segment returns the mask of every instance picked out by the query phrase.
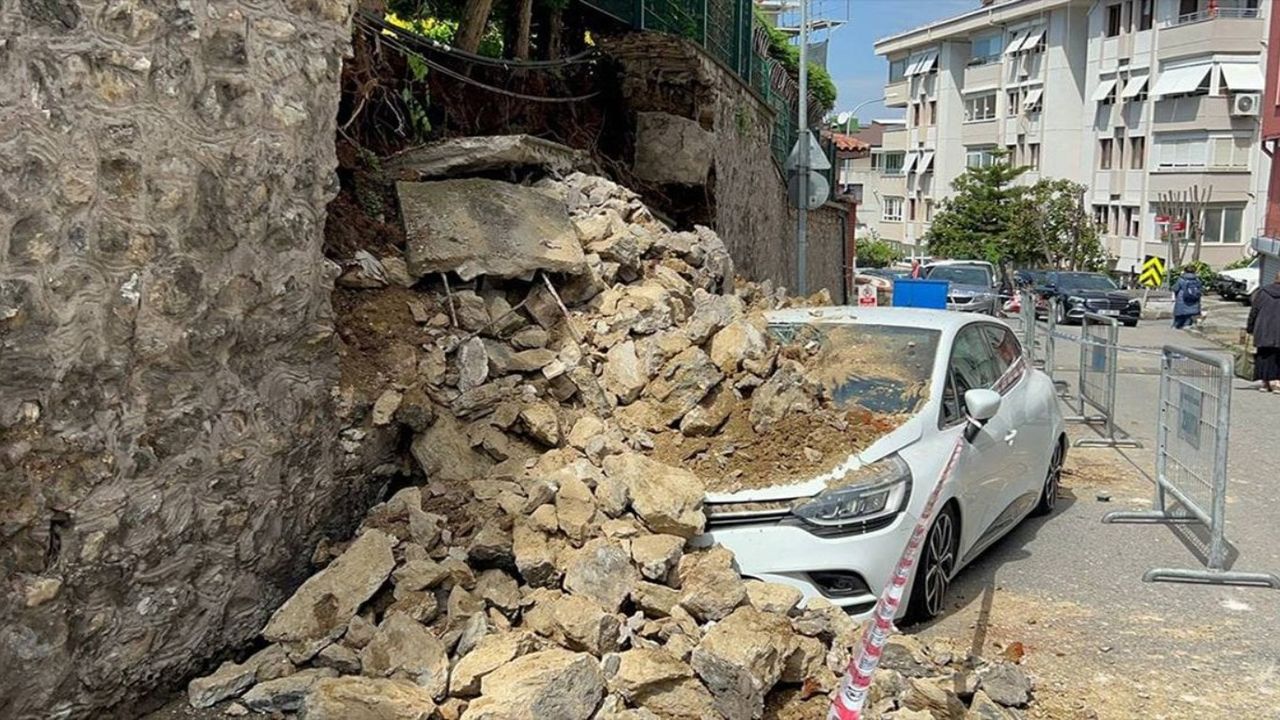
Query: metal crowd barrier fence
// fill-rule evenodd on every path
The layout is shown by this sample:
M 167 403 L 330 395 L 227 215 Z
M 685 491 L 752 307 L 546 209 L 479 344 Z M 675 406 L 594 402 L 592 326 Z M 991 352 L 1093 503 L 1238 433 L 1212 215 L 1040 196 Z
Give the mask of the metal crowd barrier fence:
M 1207 526 L 1210 534 L 1206 569 L 1154 568 L 1144 574 L 1143 581 L 1176 581 L 1259 586 L 1280 589 L 1280 578 L 1274 574 L 1231 571 L 1227 569 L 1227 541 L 1225 536 L 1229 426 L 1233 364 L 1230 356 L 1165 345 L 1162 354 L 1157 424 L 1156 483 L 1152 511 L 1113 511 L 1103 517 L 1104 523 L 1137 522 L 1197 523 Z M 1170 496 L 1182 510 L 1172 510 L 1168 501 Z
M 1030 363 L 1034 366 L 1036 362 L 1036 336 L 1035 295 L 1030 290 L 1024 289 L 1019 292 L 1020 307 L 1019 314 L 1021 325 L 1024 355 Z
M 1087 312 L 1081 320 L 1079 367 L 1077 385 L 1077 396 L 1080 414 L 1067 420 L 1092 424 L 1101 424 L 1104 428 L 1102 437 L 1077 439 L 1075 447 L 1142 447 L 1141 443 L 1132 438 L 1116 438 L 1115 409 L 1118 363 L 1118 349 L 1119 321 L 1113 318 Z M 1090 407 L 1099 414 L 1088 415 Z

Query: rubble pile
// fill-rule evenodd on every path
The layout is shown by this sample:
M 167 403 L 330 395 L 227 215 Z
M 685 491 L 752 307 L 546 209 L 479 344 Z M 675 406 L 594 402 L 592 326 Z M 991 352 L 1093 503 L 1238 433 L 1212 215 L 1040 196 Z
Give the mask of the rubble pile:
M 832 406 L 828 390 L 807 371 L 805 346 L 781 344 L 768 333 L 762 312 L 795 303 L 767 284 L 734 282 L 729 253 L 712 231 L 675 232 L 653 217 L 634 194 L 602 178 L 577 173 L 524 186 L 483 179 L 399 183 L 409 241 L 403 258 L 358 257 L 338 282 L 404 302 L 416 325 L 407 375 L 380 388 L 366 379 L 344 388 L 344 400 L 364 424 L 343 432 L 352 453 L 367 432 L 390 427 L 405 433 L 418 480 L 371 510 L 351 541 L 318 547 L 314 561 L 322 567 L 272 616 L 262 632 L 266 648 L 190 683 L 189 701 L 199 708 L 225 703 L 227 713 L 297 713 L 308 720 L 589 720 L 822 718 L 858 632 L 845 612 L 820 599 L 804 602 L 798 589 L 741 578 L 728 549 L 692 542 L 706 528 L 702 502 L 715 473 L 695 473 L 772 433 L 804 438 L 817 429 L 847 442 L 846 454 L 890 421 Z M 937 650 L 897 636 L 877 677 L 868 718 L 1012 718 L 1030 699 L 1030 683 L 1016 666 Z M 793 440 L 756 454 L 755 463 L 801 470 L 833 466 L 842 458 Z M 447 210 L 432 199 L 452 197 Z

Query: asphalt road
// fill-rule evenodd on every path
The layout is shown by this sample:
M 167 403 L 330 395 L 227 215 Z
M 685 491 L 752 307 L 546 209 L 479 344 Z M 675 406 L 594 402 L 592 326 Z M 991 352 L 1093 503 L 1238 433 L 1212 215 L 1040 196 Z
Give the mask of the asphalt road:
M 918 632 L 952 640 L 957 646 L 990 654 L 1004 650 L 1018 656 L 1039 679 L 1044 704 L 1030 716 L 1060 718 L 1280 718 L 1280 591 L 1254 588 L 1142 582 L 1142 574 L 1151 567 L 1201 568 L 1204 533 L 1165 525 L 1102 524 L 1099 519 L 1110 509 L 1147 509 L 1151 502 L 1159 360 L 1155 353 L 1121 352 L 1117 394 L 1119 428 L 1143 443 L 1144 449 L 1075 449 L 1069 455 L 1063 500 L 1053 517 L 1029 520 L 971 565 L 955 580 L 955 611 Z M 1235 381 L 1232 399 L 1227 524 L 1234 570 L 1280 573 L 1280 396 L 1257 392 L 1254 383 Z M 1120 328 L 1120 345 L 1157 350 L 1166 343 L 1213 348 L 1203 336 L 1169 328 L 1169 321 L 1145 321 L 1136 328 Z M 1242 328 L 1247 308 L 1207 298 L 1208 319 L 1221 331 Z M 1076 343 L 1058 341 L 1054 369 L 1074 390 L 1079 349 Z M 1092 435 L 1092 430 L 1074 425 L 1077 438 Z M 1077 337 L 1079 328 L 1063 328 Z

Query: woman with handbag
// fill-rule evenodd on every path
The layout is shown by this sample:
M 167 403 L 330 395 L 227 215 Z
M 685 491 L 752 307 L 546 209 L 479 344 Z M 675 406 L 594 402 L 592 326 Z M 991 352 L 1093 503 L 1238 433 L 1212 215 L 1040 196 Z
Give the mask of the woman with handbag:
M 1262 390 L 1270 392 L 1280 392 L 1280 273 L 1277 274 L 1272 283 L 1256 290 L 1252 296 L 1250 313 L 1247 322 L 1246 331 L 1252 336 L 1257 349 L 1255 363 L 1255 379 L 1260 381 Z

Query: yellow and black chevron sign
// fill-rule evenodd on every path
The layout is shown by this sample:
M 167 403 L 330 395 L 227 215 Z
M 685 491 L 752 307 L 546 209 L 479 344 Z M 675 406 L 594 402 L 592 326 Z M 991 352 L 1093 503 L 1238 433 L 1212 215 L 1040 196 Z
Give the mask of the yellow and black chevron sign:
M 1140 284 L 1146 287 L 1154 288 L 1163 286 L 1166 275 L 1166 270 L 1164 262 L 1159 256 L 1147 255 L 1144 261 L 1139 279 Z

